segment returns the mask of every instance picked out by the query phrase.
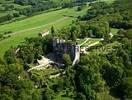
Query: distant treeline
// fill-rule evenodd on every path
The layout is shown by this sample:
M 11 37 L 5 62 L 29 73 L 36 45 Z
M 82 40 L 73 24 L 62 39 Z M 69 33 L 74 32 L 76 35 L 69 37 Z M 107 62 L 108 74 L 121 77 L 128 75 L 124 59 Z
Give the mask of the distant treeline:
M 0 3 L 0 13 L 3 13 L 0 16 L 0 23 L 11 20 L 15 18 L 17 18 L 25 16 L 31 16 L 35 13 L 40 12 L 51 9 L 52 8 L 62 7 L 61 8 L 73 7 L 77 5 L 82 5 L 87 4 L 85 3 L 92 0 L 55 0 L 57 1 L 51 0 L 13 0 L 15 1 L 9 0 L 9 1 L 6 1 L 3 3 Z M 11 3 L 7 3 L 9 2 L 10 1 Z M 6 4 L 5 2 L 7 2 Z

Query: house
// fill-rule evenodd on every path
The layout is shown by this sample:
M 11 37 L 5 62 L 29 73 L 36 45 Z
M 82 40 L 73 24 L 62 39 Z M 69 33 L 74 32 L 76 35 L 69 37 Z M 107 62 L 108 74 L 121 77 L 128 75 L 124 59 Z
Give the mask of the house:
M 44 30 L 44 31 L 39 33 L 39 36 L 43 37 L 49 34 L 49 30 Z

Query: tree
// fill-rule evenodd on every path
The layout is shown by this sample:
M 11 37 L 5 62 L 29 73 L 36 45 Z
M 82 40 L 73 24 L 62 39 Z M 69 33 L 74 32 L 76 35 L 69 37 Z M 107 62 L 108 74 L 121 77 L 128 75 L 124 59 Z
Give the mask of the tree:
M 98 58 L 94 58 L 97 56 L 93 57 L 95 56 L 93 55 L 90 56 L 86 56 L 82 57 L 81 62 L 80 61 L 78 68 L 77 66 L 75 81 L 76 79 L 76 85 L 78 92 L 79 92 L 83 93 L 86 97 L 87 100 L 96 100 L 98 98 L 97 95 L 98 92 L 101 91 L 104 85 L 104 83 L 101 76 L 98 65 L 97 66 L 97 62 L 96 59 Z
M 10 50 L 6 51 L 6 53 L 4 55 L 4 60 L 5 60 L 7 64 L 11 64 L 16 63 L 15 51 L 12 47 Z
M 78 93 L 75 99 L 78 100 L 86 100 L 86 96 L 82 93 Z
M 3 37 L 2 33 L 1 35 L 0 33 L 0 39 L 4 38 Z
M 80 5 L 77 9 L 77 11 L 81 11 L 82 9 L 82 7 Z
M 0 64 L 5 64 L 5 62 L 1 57 L 0 60 Z
M 77 38 L 80 37 L 80 26 L 78 25 L 73 25 L 72 27 L 71 25 L 70 31 L 71 35 L 70 39 L 71 37 L 71 40 L 76 41 Z
M 15 0 L 16 3 L 22 5 L 27 5 L 29 2 L 29 0 Z
M 126 77 L 128 78 L 124 78 L 118 88 L 118 91 L 117 92 L 121 98 L 127 99 L 128 98 L 132 98 L 132 77 Z
M 107 84 L 111 87 L 113 87 L 119 85 L 120 82 L 123 75 L 123 70 L 124 69 L 120 68 L 120 66 L 111 65 L 108 61 L 108 63 L 103 64 L 101 71 L 104 79 L 105 79 Z
M 62 91 L 64 87 L 63 88 L 64 84 L 64 79 L 62 78 L 58 78 L 60 79 L 54 80 L 57 82 L 52 85 L 52 91 L 53 89 L 55 93 L 58 93 Z
M 51 32 L 52 36 L 55 36 L 55 31 L 53 25 L 51 28 Z
M 54 94 L 54 93 L 51 89 L 47 88 L 43 91 L 42 95 L 42 99 L 45 100 L 53 100 Z
M 75 33 L 72 32 L 71 35 L 71 39 L 74 41 L 76 41 L 77 37 Z
M 26 80 L 19 80 L 17 83 L 15 88 L 17 89 L 16 92 L 17 90 L 16 99 L 27 100 L 40 100 L 41 98 L 40 90 L 39 92 L 38 90 L 34 88 L 34 82 L 30 80 L 24 79 Z
M 76 80 L 76 85 L 78 89 L 78 92 L 83 92 L 81 93 L 85 94 L 85 95 L 88 100 L 93 100 L 97 98 L 97 92 L 100 91 L 103 85 L 103 82 L 100 76 L 99 72 L 100 71 L 96 72 L 96 68 L 93 67 L 95 66 L 91 66 L 91 67 L 87 65 L 83 66 L 79 67 L 80 68 L 76 71 L 78 71 L 76 75 L 77 79 Z
M 13 98 L 6 94 L 0 94 L 0 100 L 13 100 Z
M 70 56 L 67 54 L 63 54 L 63 58 L 65 66 L 67 67 L 72 64 L 72 62 Z

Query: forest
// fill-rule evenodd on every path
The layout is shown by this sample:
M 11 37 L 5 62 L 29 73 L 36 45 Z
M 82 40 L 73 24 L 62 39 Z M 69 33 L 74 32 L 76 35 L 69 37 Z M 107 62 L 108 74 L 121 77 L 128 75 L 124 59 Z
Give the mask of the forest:
M 26 38 L 24 43 L 21 44 L 16 48 L 11 47 L 8 51 L 6 51 L 3 59 L 0 59 L 0 100 L 127 100 L 132 99 L 132 37 L 132 4 L 131 0 L 117 0 L 111 4 L 108 4 L 104 2 L 100 2 L 90 3 L 91 7 L 83 17 L 78 16 L 78 19 L 69 26 L 61 29 L 57 31 L 53 26 L 51 29 L 51 34 L 45 37 Z M 64 56 L 65 66 L 61 69 L 65 71 L 65 74 L 61 73 L 61 76 L 53 79 L 49 79 L 49 73 L 54 74 L 62 71 L 57 68 L 57 70 L 37 71 L 33 71 L 29 73 L 26 71 L 31 67 L 29 66 L 37 63 L 37 59 L 41 59 L 41 55 L 46 55 L 53 51 L 52 42 L 52 38 L 57 36 L 76 43 L 78 38 L 104 38 L 104 41 L 88 50 L 89 53 L 86 55 L 81 55 L 80 61 L 76 66 L 71 66 L 71 61 L 70 57 L 65 53 Z M 19 1 L 21 0 L 16 0 L 16 3 L 20 3 L 20 5 L 29 5 L 27 4 L 35 5 L 33 1 L 27 0 L 23 0 L 24 2 Z M 20 48 L 20 51 L 17 55 L 15 52 L 17 48 Z M 112 38 L 109 33 L 114 33 Z M 117 30 L 117 32 L 114 31 Z M 53 71 L 53 73 L 50 72 Z

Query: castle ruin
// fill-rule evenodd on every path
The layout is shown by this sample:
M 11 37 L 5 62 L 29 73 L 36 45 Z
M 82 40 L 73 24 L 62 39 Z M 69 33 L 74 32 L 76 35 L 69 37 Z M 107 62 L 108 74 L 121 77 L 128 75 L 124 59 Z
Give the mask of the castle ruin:
M 55 38 L 53 38 L 53 51 L 56 56 L 56 60 L 59 60 L 59 62 L 62 58 L 63 54 L 65 54 L 65 53 L 70 55 L 71 59 L 73 62 L 72 66 L 73 64 L 73 66 L 79 62 L 80 58 L 80 46 L 76 44 L 72 43 L 70 43 L 70 42 L 63 39 Z

